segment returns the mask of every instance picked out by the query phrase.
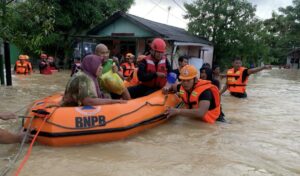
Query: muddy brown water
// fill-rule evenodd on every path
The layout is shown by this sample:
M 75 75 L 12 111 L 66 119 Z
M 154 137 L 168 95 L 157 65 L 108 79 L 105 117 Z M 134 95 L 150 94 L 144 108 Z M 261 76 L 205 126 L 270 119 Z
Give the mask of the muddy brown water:
M 241 175 L 257 176 L 286 175 L 292 176 L 300 175 L 300 70 L 284 70 L 274 69 L 269 71 L 264 71 L 250 77 L 249 82 L 247 99 L 239 99 L 232 97 L 227 93 L 222 97 L 223 110 L 229 123 L 218 123 L 214 125 L 205 124 L 197 120 L 184 117 L 176 117 L 164 124 L 131 137 L 120 141 L 79 146 L 55 148 L 36 144 L 28 161 L 20 174 L 25 176 L 36 175 L 50 176 L 54 175 L 61 176 L 65 175 L 80 176 L 96 175 L 111 176 L 153 176 L 210 175 L 222 176 Z M 17 112 L 21 115 L 25 111 L 24 107 L 35 100 L 57 92 L 63 92 L 69 76 L 68 70 L 51 75 L 34 74 L 29 76 L 13 76 L 13 87 L 0 86 L 0 112 L 7 111 Z M 13 156 L 18 150 L 20 144 L 0 145 L 0 169 L 8 163 L 7 159 Z M 0 121 L 0 127 L 12 131 L 17 131 L 21 122 L 11 121 Z M 8 175 L 12 175 L 22 160 L 21 156 Z

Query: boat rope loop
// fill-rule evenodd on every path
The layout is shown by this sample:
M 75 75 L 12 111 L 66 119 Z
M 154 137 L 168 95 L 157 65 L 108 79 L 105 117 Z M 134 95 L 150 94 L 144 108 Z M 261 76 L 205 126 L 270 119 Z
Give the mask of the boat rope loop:
M 169 95 L 165 95 L 164 99 L 162 103 L 152 103 L 147 101 L 143 104 L 135 109 L 126 113 L 121 114 L 117 116 L 106 122 L 106 124 L 108 124 L 112 122 L 125 116 L 127 116 L 138 111 L 144 107 L 147 106 L 164 106 L 166 103 L 168 96 Z M 80 129 L 89 129 L 96 128 L 100 126 L 102 126 L 101 125 L 85 127 L 79 127 L 81 128 L 75 127 L 70 127 L 61 125 L 54 122 L 52 122 L 48 119 L 47 118 L 46 122 L 54 126 L 59 127 L 65 129 L 77 130 Z M 53 114 L 53 113 L 54 112 L 50 113 Z
M 49 115 L 45 115 L 44 118 L 43 122 L 42 123 L 39 127 L 39 129 L 38 129 L 36 134 L 34 135 L 33 140 L 32 140 L 30 145 L 25 156 L 20 165 L 15 174 L 15 176 L 18 176 L 25 164 L 29 158 L 30 155 L 34 144 L 37 138 L 37 137 L 46 121 L 50 116 Z

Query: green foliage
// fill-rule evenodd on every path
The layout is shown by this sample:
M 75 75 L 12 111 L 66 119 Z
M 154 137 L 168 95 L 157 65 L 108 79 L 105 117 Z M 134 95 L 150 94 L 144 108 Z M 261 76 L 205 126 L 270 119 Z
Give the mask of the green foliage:
M 280 8 L 278 13 L 273 13 L 271 18 L 264 21 L 265 28 L 268 32 L 268 36 L 265 41 L 270 45 L 271 48 L 270 53 L 276 62 L 282 64 L 286 62 L 287 53 L 293 50 L 298 47 L 299 49 L 300 47 L 300 0 L 293 0 L 293 6 L 289 6 L 285 8 Z
M 233 57 L 237 56 L 241 56 L 243 60 L 249 63 L 256 63 L 261 60 L 268 60 L 269 47 L 265 45 L 264 40 L 266 33 L 263 29 L 263 23 L 259 20 L 255 18 L 255 7 L 245 0 L 197 0 L 190 4 L 184 4 L 188 12 L 185 18 L 189 19 L 188 30 L 196 35 L 205 37 L 214 43 L 215 48 L 214 52 L 215 61 L 224 66 L 229 66 Z
M 91 0 L 87 1 L 77 0 L 28 0 L 21 3 L 14 3 L 8 6 L 7 7 L 7 12 L 6 19 L 10 21 L 5 23 L 6 28 L 6 32 L 1 31 L 0 35 L 5 37 L 15 44 L 24 52 L 32 54 L 37 54 L 44 52 L 64 58 L 66 54 L 71 53 L 73 40 L 73 36 L 85 34 L 85 31 L 89 30 L 94 26 L 98 24 L 118 10 L 127 11 L 133 3 L 133 0 Z

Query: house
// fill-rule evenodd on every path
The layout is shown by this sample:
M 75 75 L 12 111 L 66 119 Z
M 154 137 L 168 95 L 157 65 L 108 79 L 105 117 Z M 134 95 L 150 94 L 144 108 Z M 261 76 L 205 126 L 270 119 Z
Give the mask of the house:
M 103 22 L 87 32 L 87 36 L 82 36 L 75 50 L 75 55 L 83 55 L 86 53 L 93 52 L 96 44 L 99 43 L 103 43 L 107 45 L 110 50 L 112 55 L 121 57 L 130 52 L 136 55 L 136 56 L 142 54 L 149 49 L 149 45 L 154 38 L 159 37 L 163 38 L 167 43 L 167 57 L 173 60 L 172 64 L 175 69 L 178 64 L 177 60 L 179 55 L 186 55 L 192 58 L 190 61 L 201 67 L 203 62 L 206 62 L 212 64 L 214 47 L 211 42 L 203 38 L 198 37 L 189 33 L 184 29 L 160 23 L 152 21 L 133 15 L 122 12 L 117 12 Z

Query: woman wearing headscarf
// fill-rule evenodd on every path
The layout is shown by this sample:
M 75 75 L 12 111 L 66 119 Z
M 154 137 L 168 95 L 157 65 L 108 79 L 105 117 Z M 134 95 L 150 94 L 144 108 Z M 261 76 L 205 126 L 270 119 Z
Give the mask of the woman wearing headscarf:
M 63 100 L 62 106 L 73 106 L 96 105 L 111 104 L 118 103 L 125 103 L 125 100 L 119 100 L 105 99 L 102 92 L 100 90 L 97 78 L 102 72 L 102 58 L 98 56 L 94 55 L 88 55 L 84 57 L 84 58 L 81 64 L 81 70 L 71 77 L 71 78 L 67 84 Z

